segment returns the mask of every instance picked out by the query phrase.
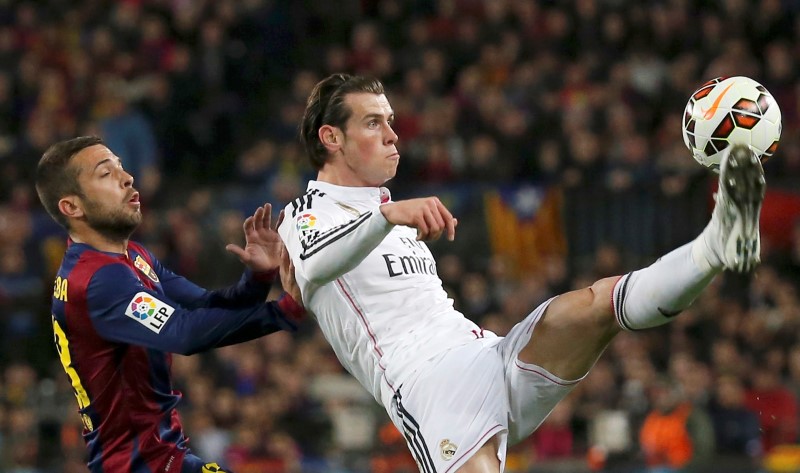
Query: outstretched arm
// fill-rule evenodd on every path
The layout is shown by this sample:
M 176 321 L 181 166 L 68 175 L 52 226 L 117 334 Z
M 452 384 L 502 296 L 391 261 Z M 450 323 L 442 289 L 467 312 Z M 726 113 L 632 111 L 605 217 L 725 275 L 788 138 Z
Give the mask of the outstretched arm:
M 268 203 L 254 211 L 253 215 L 244 220 L 243 229 L 246 243 L 244 248 L 234 244 L 227 244 L 226 249 L 237 256 L 247 268 L 240 281 L 235 285 L 222 289 L 210 291 L 200 287 L 162 266 L 151 254 L 147 253 L 163 286 L 165 293 L 176 302 L 188 308 L 212 307 L 229 308 L 239 308 L 248 306 L 265 300 L 281 264 L 281 255 L 283 251 L 283 245 L 275 226 L 271 225 L 272 206 Z M 279 222 L 283 215 L 281 211 Z M 144 248 L 140 250 L 146 252 Z
M 241 309 L 210 307 L 188 309 L 170 298 L 142 285 L 124 264 L 110 264 L 98 270 L 91 279 L 87 291 L 86 301 L 92 324 L 100 337 L 111 341 L 141 346 L 166 352 L 190 354 L 211 348 L 250 340 L 280 330 L 295 330 L 303 312 L 302 308 L 286 295 L 278 301 L 260 302 Z

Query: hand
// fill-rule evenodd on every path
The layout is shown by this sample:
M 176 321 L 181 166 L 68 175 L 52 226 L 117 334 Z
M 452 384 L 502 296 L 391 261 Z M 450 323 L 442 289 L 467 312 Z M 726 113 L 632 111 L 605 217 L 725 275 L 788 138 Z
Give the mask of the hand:
M 271 227 L 271 204 L 268 203 L 258 208 L 255 213 L 244 221 L 243 227 L 246 244 L 244 249 L 234 244 L 227 244 L 226 250 L 238 256 L 243 263 L 254 272 L 269 272 L 278 269 L 281 263 L 281 253 L 283 244 L 275 227 Z M 283 210 L 278 220 L 283 218 Z
M 283 246 L 281 249 L 280 277 L 282 288 L 286 292 L 299 304 L 303 304 L 301 292 L 295 278 L 295 268 L 289 257 L 288 252 Z
M 448 240 L 453 241 L 455 237 L 455 230 L 458 222 L 437 197 L 427 197 L 394 202 L 382 205 L 380 209 L 386 219 L 392 224 L 409 226 L 417 229 L 417 240 L 436 240 L 446 231 Z

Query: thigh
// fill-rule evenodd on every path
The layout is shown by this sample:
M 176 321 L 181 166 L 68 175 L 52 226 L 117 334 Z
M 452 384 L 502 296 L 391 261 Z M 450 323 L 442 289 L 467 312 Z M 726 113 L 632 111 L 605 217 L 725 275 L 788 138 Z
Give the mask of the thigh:
M 595 363 L 613 337 L 622 330 L 613 313 L 611 295 L 614 285 L 620 278 L 605 278 L 595 282 L 592 286 L 562 294 L 552 299 L 535 310 L 537 317 L 535 324 L 536 330 L 529 329 L 529 338 L 517 352 L 517 358 L 521 361 L 539 366 L 564 379 L 572 379 L 583 377 Z
M 499 473 L 503 470 L 503 465 L 500 460 L 498 453 L 501 449 L 501 438 L 493 437 L 482 446 L 478 450 L 475 455 L 470 458 L 466 463 L 459 468 L 456 473 Z M 506 450 L 503 446 L 501 450 Z
M 581 379 L 564 380 L 538 365 L 522 362 L 519 358 L 519 354 L 530 342 L 538 324 L 553 299 L 550 299 L 538 307 L 523 320 L 514 326 L 503 340 L 496 347 L 503 359 L 509 404 L 508 444 L 512 445 L 522 440 L 533 432 L 549 414 L 558 402 L 564 398 Z
M 422 473 L 453 473 L 466 462 L 489 440 L 498 435 L 498 455 L 504 463 L 508 412 L 508 400 L 504 380 L 504 366 L 495 349 L 485 342 L 477 341 L 455 348 L 436 358 L 397 388 L 387 410 L 395 425 L 405 437 L 408 446 Z

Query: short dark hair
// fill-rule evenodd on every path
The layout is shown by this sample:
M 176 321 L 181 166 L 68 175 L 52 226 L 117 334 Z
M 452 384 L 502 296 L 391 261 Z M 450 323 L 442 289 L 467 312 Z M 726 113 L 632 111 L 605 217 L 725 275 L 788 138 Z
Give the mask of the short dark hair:
M 316 84 L 309 97 L 305 109 L 300 131 L 300 138 L 313 167 L 317 170 L 321 170 L 327 159 L 327 151 L 318 136 L 319 129 L 324 125 L 329 125 L 344 129 L 353 111 L 343 103 L 347 94 L 360 93 L 384 94 L 384 86 L 380 81 L 374 78 L 337 73 L 329 76 Z
M 47 211 L 53 219 L 69 231 L 69 220 L 59 211 L 58 203 L 61 198 L 70 195 L 82 196 L 82 192 L 78 182 L 78 169 L 70 164 L 72 158 L 82 150 L 91 146 L 104 144 L 101 138 L 94 136 L 82 136 L 53 144 L 43 154 L 37 166 L 35 187 L 40 200 Z

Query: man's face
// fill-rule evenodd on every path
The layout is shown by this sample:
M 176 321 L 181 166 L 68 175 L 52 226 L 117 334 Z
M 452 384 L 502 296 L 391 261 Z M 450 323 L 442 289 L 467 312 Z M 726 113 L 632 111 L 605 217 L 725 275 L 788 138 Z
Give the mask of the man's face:
M 132 186 L 134 178 L 123 169 L 119 158 L 103 145 L 93 145 L 79 152 L 73 159 L 71 165 L 78 168 L 78 183 L 83 195 L 79 196 L 79 201 L 83 208 L 84 216 L 88 225 L 95 230 L 112 240 L 127 239 L 141 222 L 142 218 L 138 192 Z
M 343 158 L 341 165 L 346 167 L 345 172 L 349 180 L 342 185 L 377 187 L 395 176 L 400 157 L 396 147 L 398 137 L 391 127 L 394 119 L 394 114 L 386 96 L 369 93 L 355 93 L 346 96 L 344 102 L 352 112 L 345 129 L 341 131 L 344 136 L 342 147 Z

